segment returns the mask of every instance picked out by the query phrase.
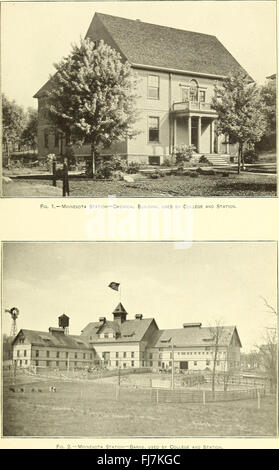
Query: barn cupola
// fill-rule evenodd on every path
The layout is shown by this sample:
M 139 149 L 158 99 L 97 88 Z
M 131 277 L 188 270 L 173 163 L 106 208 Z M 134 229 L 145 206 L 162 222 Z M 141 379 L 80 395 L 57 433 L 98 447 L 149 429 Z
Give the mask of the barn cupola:
M 119 324 L 121 324 L 126 321 L 127 312 L 126 311 L 122 304 L 123 303 L 119 303 L 113 312 L 114 320 L 115 321 Z

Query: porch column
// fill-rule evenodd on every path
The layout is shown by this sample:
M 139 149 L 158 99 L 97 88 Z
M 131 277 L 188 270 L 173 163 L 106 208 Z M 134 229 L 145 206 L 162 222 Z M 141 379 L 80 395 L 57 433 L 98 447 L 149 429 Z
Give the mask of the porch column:
M 191 145 L 192 140 L 191 136 L 191 132 L 192 124 L 191 116 L 189 116 L 188 119 L 188 144 Z
M 210 153 L 214 153 L 214 120 L 212 120 L 210 124 Z
M 175 147 L 177 144 L 177 121 L 176 117 L 174 117 L 173 126 L 173 146 Z
M 198 116 L 198 125 L 197 142 L 197 153 L 200 153 L 201 141 L 201 116 Z

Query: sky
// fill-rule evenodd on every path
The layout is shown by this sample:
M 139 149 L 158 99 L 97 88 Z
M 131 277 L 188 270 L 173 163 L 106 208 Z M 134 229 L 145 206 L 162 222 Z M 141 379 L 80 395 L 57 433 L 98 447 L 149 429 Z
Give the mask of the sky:
M 177 249 L 175 243 L 151 242 L 43 242 L 4 242 L 3 247 L 3 275 L 2 332 L 9 334 L 11 325 L 10 315 L 4 309 L 19 308 L 18 329 L 22 328 L 47 331 L 50 326 L 58 326 L 58 316 L 65 312 L 70 318 L 70 334 L 79 334 L 90 321 L 97 321 L 101 315 L 112 321 L 112 313 L 120 299 L 119 293 L 109 288 L 108 284 L 113 281 L 121 283 L 121 301 L 128 313 L 128 319 L 133 319 L 136 313 L 148 318 L 154 317 L 160 329 L 181 327 L 184 322 L 202 322 L 203 326 L 213 326 L 217 320 L 224 325 L 236 325 L 243 345 L 243 351 L 248 351 L 262 341 L 266 327 L 274 327 L 274 319 L 265 306 L 261 295 L 276 309 L 277 297 L 277 248 L 274 242 L 196 242 L 184 249 Z
M 37 103 L 33 96 L 55 70 L 52 65 L 70 52 L 72 43 L 76 43 L 86 34 L 95 11 L 157 24 L 215 35 L 255 80 L 259 83 L 264 83 L 266 77 L 276 72 L 276 1 L 247 1 L 233 2 L 223 1 L 135 2 L 77 2 L 2 2 L 2 90 L 11 99 L 15 99 L 20 105 L 37 107 Z

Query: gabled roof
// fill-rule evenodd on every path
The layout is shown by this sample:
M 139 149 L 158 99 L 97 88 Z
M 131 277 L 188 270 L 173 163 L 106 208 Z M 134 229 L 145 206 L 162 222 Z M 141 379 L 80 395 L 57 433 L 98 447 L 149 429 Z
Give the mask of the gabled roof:
M 212 331 L 215 328 L 205 327 L 187 327 L 189 328 L 174 329 L 160 330 L 154 338 L 152 345 L 152 347 L 162 347 L 171 346 L 172 342 L 176 346 L 194 347 L 201 346 L 212 346 L 216 343 L 213 338 Z M 241 345 L 237 331 L 236 326 L 222 326 L 220 332 L 221 332 L 220 339 L 218 344 L 221 346 L 228 346 L 230 343 L 233 335 L 235 331 L 241 347 Z
M 160 69 L 202 75 L 207 75 L 218 78 L 222 78 L 233 72 L 243 73 L 253 80 L 230 53 L 215 36 L 211 35 L 163 26 L 153 24 L 100 13 L 95 13 L 86 36 L 94 41 L 101 39 L 119 52 L 123 58 L 133 66 Z M 51 78 L 35 93 L 34 98 L 39 98 L 51 89 Z
M 93 40 L 102 39 L 112 44 L 131 65 L 154 67 L 223 77 L 232 72 L 247 73 L 230 53 L 215 36 L 143 22 L 138 20 L 132 20 L 96 12 L 86 35 Z
M 20 336 L 24 336 L 25 340 L 31 344 L 36 346 L 53 347 L 60 347 L 74 349 L 89 349 L 90 347 L 89 343 L 86 340 L 86 338 L 80 336 L 74 335 L 66 335 L 62 333 L 52 334 L 48 332 L 44 332 L 33 330 L 21 329 L 13 341 L 13 345 L 16 343 Z
M 81 337 L 87 338 L 86 340 L 94 343 L 107 342 L 136 342 L 141 341 L 146 332 L 153 320 L 153 318 L 144 318 L 141 320 L 127 320 L 120 324 L 116 321 L 110 321 L 105 323 L 104 326 L 108 324 L 111 329 L 113 324 L 115 328 L 116 328 L 120 335 L 120 336 L 115 339 L 107 339 L 99 338 L 98 333 L 102 324 L 101 322 L 90 322 L 82 331 Z

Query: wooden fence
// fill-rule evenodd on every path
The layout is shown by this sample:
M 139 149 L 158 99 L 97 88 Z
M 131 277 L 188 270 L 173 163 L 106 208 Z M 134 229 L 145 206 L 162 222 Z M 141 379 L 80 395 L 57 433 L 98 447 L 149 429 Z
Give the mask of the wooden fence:
M 257 389 L 226 391 L 217 391 L 213 392 L 208 390 L 192 390 L 174 389 L 174 390 L 158 388 L 142 389 L 133 389 L 126 387 L 116 386 L 115 391 L 115 397 L 117 401 L 135 401 L 137 402 L 142 401 L 144 402 L 149 401 L 153 403 L 201 403 L 205 404 L 211 402 L 221 402 L 251 399 L 259 399 L 261 397 L 265 396 L 265 389 L 261 388 Z

